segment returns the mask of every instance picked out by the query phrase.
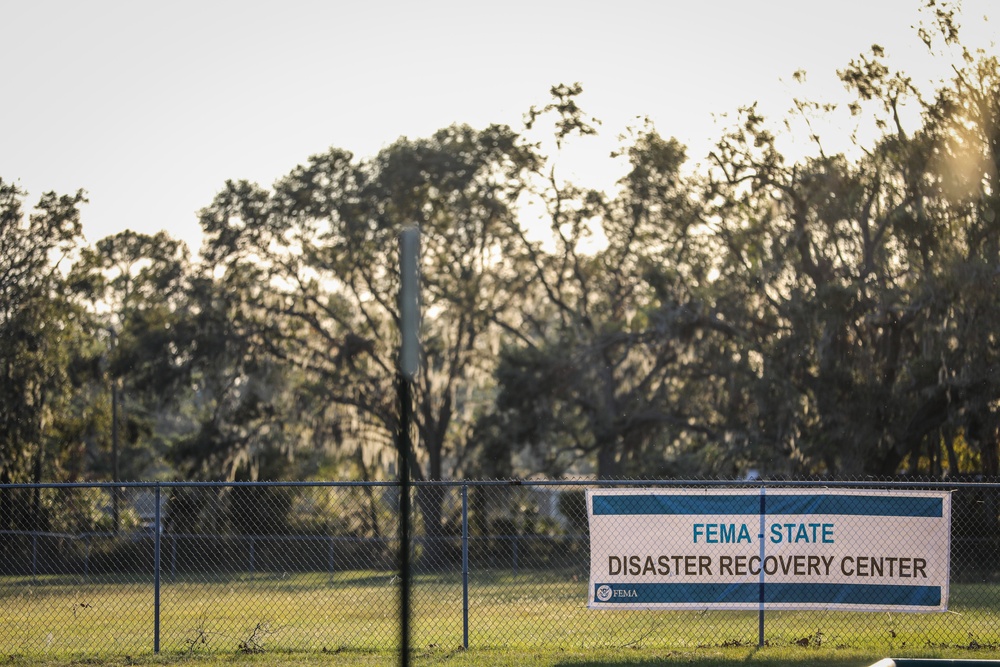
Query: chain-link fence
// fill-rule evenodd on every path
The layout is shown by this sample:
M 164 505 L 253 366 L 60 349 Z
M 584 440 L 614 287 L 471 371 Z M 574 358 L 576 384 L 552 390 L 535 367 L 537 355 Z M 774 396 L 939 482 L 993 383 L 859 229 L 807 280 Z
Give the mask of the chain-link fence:
M 0 644 L 6 654 L 187 652 L 293 650 L 397 649 L 399 640 L 398 485 L 391 483 L 128 483 L 0 486 Z M 827 487 L 890 490 L 951 490 L 949 611 L 925 614 L 817 609 L 778 611 L 588 609 L 591 549 L 585 489 L 598 487 L 594 482 L 466 482 L 415 483 L 411 555 L 413 569 L 412 646 L 563 647 L 657 646 L 674 647 L 774 644 L 904 647 L 1000 645 L 1000 483 L 950 483 L 602 482 L 601 488 L 821 489 Z M 615 534 L 626 554 L 635 535 Z M 904 545 L 914 536 L 904 531 L 893 537 Z

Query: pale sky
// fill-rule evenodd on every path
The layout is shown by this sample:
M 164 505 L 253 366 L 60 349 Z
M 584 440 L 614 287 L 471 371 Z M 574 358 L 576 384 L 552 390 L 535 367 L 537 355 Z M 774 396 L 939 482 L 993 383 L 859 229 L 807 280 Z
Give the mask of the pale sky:
M 149 234 L 164 229 L 197 249 L 200 239 L 196 216 L 228 179 L 246 178 L 266 186 L 312 155 L 334 145 L 368 157 L 400 136 L 421 137 L 457 121 L 480 127 L 496 122 L 518 125 L 529 106 L 546 104 L 550 85 L 580 81 L 585 88 L 580 104 L 603 122 L 603 139 L 575 158 L 581 178 L 612 181 L 606 156 L 616 137 L 637 116 L 650 116 L 660 133 L 688 144 L 693 161 L 703 158 L 719 129 L 712 117 L 756 101 L 776 123 L 801 92 L 790 77 L 797 68 L 808 71 L 808 93 L 833 99 L 842 89 L 834 72 L 876 42 L 886 47 L 891 62 L 918 78 L 938 76 L 911 26 L 919 20 L 917 0 L 632 1 L 382 2 L 291 0 L 179 0 L 157 3 L 135 0 L 0 0 L 3 98 L 0 108 L 0 178 L 18 183 L 33 204 L 42 192 L 87 190 L 90 201 L 82 213 L 89 242 L 129 228 Z M 962 21 L 970 43 L 986 46 L 994 21 L 984 24 L 983 16 L 1000 14 L 995 0 L 965 0 Z

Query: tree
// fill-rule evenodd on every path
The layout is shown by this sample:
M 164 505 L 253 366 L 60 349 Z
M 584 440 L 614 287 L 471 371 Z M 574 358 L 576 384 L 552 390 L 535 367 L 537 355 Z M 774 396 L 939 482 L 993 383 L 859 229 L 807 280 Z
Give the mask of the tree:
M 925 209 L 939 220 L 937 244 L 932 249 L 940 269 L 930 276 L 924 291 L 929 304 L 928 317 L 934 335 L 932 349 L 941 364 L 934 393 L 947 399 L 947 409 L 923 425 L 930 441 L 938 430 L 945 445 L 949 470 L 959 472 L 954 445 L 957 432 L 977 451 L 981 472 L 995 477 L 1000 471 L 1000 411 L 996 408 L 1000 392 L 998 348 L 993 333 L 1000 326 L 998 292 L 1000 285 L 1000 60 L 984 52 L 971 53 L 959 41 L 959 28 L 953 8 L 927 3 L 934 19 L 920 34 L 930 50 L 951 51 L 959 62 L 950 85 L 941 87 L 925 111 L 926 142 L 932 146 L 927 175 L 936 196 L 926 204 Z M 906 452 L 914 469 L 917 456 L 915 440 Z
M 312 395 L 334 408 L 323 415 L 335 421 L 345 443 L 354 447 L 365 477 L 384 471 L 399 419 L 394 389 L 398 343 L 398 274 L 397 237 L 403 226 L 417 224 L 421 231 L 422 309 L 422 364 L 415 388 L 417 450 L 413 470 L 417 479 L 440 479 L 456 474 L 464 464 L 474 415 L 490 377 L 497 343 L 496 324 L 513 304 L 509 284 L 520 277 L 502 262 L 513 240 L 514 206 L 522 187 L 521 174 L 534 158 L 508 127 L 494 126 L 481 130 L 456 125 L 423 140 L 401 139 L 370 160 L 356 161 L 349 153 L 332 149 L 291 172 L 269 192 L 245 182 L 229 183 L 200 217 L 207 237 L 205 255 L 227 279 L 245 272 L 256 276 L 256 291 L 244 291 L 246 312 L 239 320 L 245 336 L 255 337 L 273 358 L 302 370 Z M 417 499 L 428 533 L 443 530 L 442 499 L 437 489 L 422 488 Z
M 883 64 L 884 50 L 877 46 L 839 73 L 858 97 L 851 110 L 860 115 L 870 109 L 884 136 L 856 162 L 823 153 L 788 165 L 755 108 L 744 109 L 741 124 L 721 140 L 714 156 L 715 233 L 724 248 L 719 276 L 730 296 L 726 319 L 748 333 L 745 391 L 752 409 L 743 427 L 759 462 L 774 472 L 839 475 L 917 473 L 923 452 L 930 454 L 926 472 L 941 473 L 940 443 L 944 442 L 952 472 L 959 472 L 953 445 L 960 434 L 973 433 L 975 442 L 992 429 L 981 460 L 996 459 L 995 415 L 988 405 L 998 397 L 988 331 L 993 330 L 996 254 L 991 209 L 995 207 L 989 110 L 997 108 L 996 61 L 967 55 L 954 80 L 940 89 L 934 102 L 926 105 L 923 126 L 908 133 L 897 112 L 905 97 L 919 99 L 910 79 Z M 935 13 L 946 42 L 958 34 L 948 12 Z
M 70 407 L 79 373 L 85 373 L 84 340 L 80 333 L 86 316 L 62 295 L 66 292 L 60 264 L 76 247 L 80 236 L 79 206 L 86 200 L 81 190 L 74 195 L 44 194 L 27 218 L 22 207 L 25 193 L 15 186 L 0 180 L 0 483 L 55 480 L 68 454 L 78 448 L 79 426 Z M 17 504 L 9 492 L 0 497 L 0 521 L 20 527 L 44 528 L 40 490 L 34 489 L 31 494 L 30 513 L 12 511 Z
M 599 477 L 669 474 L 684 469 L 683 454 L 718 436 L 705 392 L 718 380 L 708 363 L 736 332 L 715 313 L 706 286 L 711 263 L 704 240 L 700 205 L 691 195 L 695 184 L 680 174 L 686 151 L 674 140 L 663 139 L 649 124 L 634 133 L 624 153 L 630 167 L 613 198 L 559 181 L 551 164 L 536 170 L 541 186 L 536 193 L 548 211 L 553 250 L 519 232 L 520 265 L 525 266 L 533 289 L 515 338 L 505 347 L 498 373 L 498 415 L 512 430 L 513 441 L 534 448 L 546 473 L 558 475 L 594 466 Z M 555 122 L 557 147 L 572 133 L 592 134 L 593 126 L 573 100 L 580 87 L 558 86 L 552 89 L 555 100 L 545 110 L 559 114 Z M 528 120 L 533 124 L 541 114 L 535 111 Z M 605 242 L 592 244 L 593 236 Z
M 248 294 L 259 293 L 258 276 L 252 272 L 234 271 L 215 281 L 209 269 L 192 278 L 187 298 L 184 325 L 187 332 L 184 353 L 187 371 L 182 425 L 169 453 L 170 461 L 188 477 L 245 481 L 280 479 L 306 472 L 291 466 L 295 453 L 324 434 L 319 428 L 311 430 L 304 416 L 322 410 L 319 399 L 301 379 L 298 371 L 283 359 L 270 353 L 269 326 L 264 320 L 256 320 L 251 307 L 246 301 Z
M 107 442 L 107 431 L 100 438 L 112 455 L 111 465 L 99 463 L 95 469 L 107 471 L 113 480 L 146 478 L 157 467 L 162 465 L 166 444 L 158 432 L 167 412 L 175 408 L 188 371 L 183 356 L 189 329 L 184 324 L 189 261 L 186 247 L 163 232 L 150 236 L 128 230 L 98 241 L 94 246 L 82 249 L 68 279 L 77 294 L 89 304 L 96 328 L 90 334 L 105 347 L 106 382 L 112 396 L 111 443 Z M 120 443 L 120 431 L 125 437 Z

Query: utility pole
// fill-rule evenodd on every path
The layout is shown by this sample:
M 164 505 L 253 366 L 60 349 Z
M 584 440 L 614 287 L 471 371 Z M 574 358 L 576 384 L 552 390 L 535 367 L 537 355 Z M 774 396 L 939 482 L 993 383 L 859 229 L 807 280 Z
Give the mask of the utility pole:
M 410 425 L 412 413 L 412 384 L 419 368 L 419 232 L 415 226 L 403 230 L 400 236 L 400 286 L 399 301 L 401 341 L 399 359 L 398 389 L 400 408 L 398 443 L 398 452 L 400 487 L 399 521 L 400 601 L 400 666 L 407 667 L 410 663 L 410 599 L 411 595 L 410 538 L 410 478 L 409 461 L 411 449 Z

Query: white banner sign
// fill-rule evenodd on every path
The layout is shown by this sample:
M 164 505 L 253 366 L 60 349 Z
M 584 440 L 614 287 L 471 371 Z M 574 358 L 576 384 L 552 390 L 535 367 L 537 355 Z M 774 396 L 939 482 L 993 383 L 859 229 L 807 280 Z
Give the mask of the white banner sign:
M 604 489 L 586 491 L 590 526 L 591 568 L 588 607 L 599 609 L 826 609 L 915 612 L 947 611 L 949 578 L 951 497 L 949 492 L 923 491 L 764 489 Z

